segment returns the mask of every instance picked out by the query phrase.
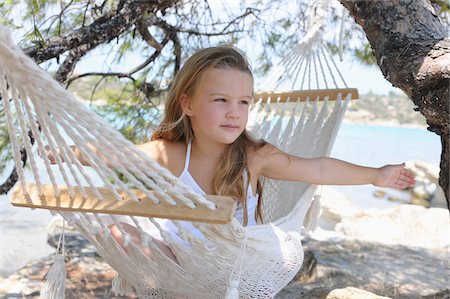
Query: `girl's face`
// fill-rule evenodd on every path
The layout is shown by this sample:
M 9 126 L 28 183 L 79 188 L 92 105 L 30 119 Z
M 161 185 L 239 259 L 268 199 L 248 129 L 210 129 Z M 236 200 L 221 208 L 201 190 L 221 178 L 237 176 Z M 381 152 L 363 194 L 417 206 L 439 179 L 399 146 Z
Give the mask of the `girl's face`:
M 222 69 L 214 68 L 203 73 L 192 96 L 184 95 L 181 102 L 183 110 L 190 118 L 194 133 L 196 139 L 206 138 L 210 141 L 222 144 L 229 144 L 235 141 L 245 129 L 247 124 L 249 109 L 252 100 L 253 82 L 251 75 L 246 72 L 233 69 Z

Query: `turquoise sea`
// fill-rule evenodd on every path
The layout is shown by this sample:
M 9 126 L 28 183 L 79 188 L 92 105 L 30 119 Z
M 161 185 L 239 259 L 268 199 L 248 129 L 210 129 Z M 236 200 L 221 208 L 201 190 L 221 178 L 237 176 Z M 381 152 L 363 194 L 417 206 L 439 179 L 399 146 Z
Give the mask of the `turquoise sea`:
M 331 154 L 332 157 L 344 160 L 353 163 L 374 167 L 378 167 L 387 164 L 394 164 L 411 161 L 424 161 L 438 167 L 439 165 L 441 150 L 441 144 L 439 136 L 424 129 L 397 127 L 364 125 L 343 123 L 341 127 Z M 374 199 L 371 195 L 373 191 L 381 189 L 371 186 L 365 185 L 363 186 L 337 186 L 336 188 L 350 198 L 354 204 L 362 208 L 377 207 L 385 207 L 391 205 L 391 203 Z

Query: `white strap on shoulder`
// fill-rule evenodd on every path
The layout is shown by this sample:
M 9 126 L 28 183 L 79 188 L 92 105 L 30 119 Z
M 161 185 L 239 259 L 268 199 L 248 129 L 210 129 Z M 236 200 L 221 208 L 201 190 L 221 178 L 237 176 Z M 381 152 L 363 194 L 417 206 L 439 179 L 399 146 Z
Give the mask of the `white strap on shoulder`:
M 188 143 L 186 152 L 185 163 L 184 167 L 183 172 L 188 171 L 189 166 L 190 162 L 191 153 L 192 139 L 191 138 Z

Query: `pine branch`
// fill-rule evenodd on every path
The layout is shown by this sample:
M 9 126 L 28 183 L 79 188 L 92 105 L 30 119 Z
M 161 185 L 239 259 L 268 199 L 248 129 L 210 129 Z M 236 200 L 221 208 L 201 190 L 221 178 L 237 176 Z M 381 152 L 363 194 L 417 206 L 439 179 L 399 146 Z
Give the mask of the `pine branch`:
M 138 0 L 133 1 L 128 1 L 124 4 L 122 9 L 113 15 L 105 15 L 98 19 L 88 26 L 80 28 L 65 36 L 52 37 L 48 39 L 39 46 L 31 47 L 23 51 L 38 63 L 38 64 L 56 57 L 70 50 L 76 49 L 88 44 L 91 49 L 98 45 L 107 43 L 116 38 L 128 30 L 137 23 L 139 19 L 148 14 L 154 14 L 158 11 L 162 11 L 178 2 L 178 0 L 150 0 L 146 1 Z

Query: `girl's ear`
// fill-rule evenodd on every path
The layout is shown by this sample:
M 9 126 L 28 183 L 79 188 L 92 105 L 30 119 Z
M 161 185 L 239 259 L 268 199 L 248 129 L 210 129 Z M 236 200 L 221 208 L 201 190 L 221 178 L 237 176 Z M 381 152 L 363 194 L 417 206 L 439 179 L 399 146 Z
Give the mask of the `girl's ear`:
M 183 94 L 180 101 L 182 110 L 187 116 L 191 116 L 193 115 L 192 104 L 192 98 L 185 94 Z

